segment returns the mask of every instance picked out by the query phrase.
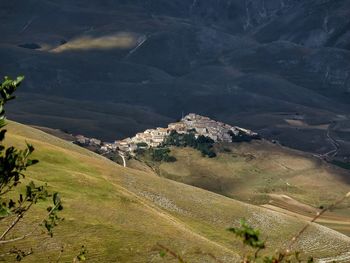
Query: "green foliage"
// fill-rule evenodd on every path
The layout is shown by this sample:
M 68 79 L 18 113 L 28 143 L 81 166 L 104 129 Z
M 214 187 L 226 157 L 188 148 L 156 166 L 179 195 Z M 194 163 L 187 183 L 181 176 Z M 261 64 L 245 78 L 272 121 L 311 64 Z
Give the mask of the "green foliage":
M 210 138 L 205 136 L 198 136 L 198 138 L 196 138 L 194 133 L 190 131 L 189 132 L 189 133 L 184 134 L 180 134 L 175 131 L 172 131 L 169 136 L 165 139 L 164 144 L 166 146 L 186 147 L 190 147 L 194 148 L 198 150 L 202 153 L 203 156 L 207 156 L 210 158 L 216 157 L 216 153 L 213 150 L 214 141 Z
M 15 255 L 15 260 L 19 262 L 20 261 L 26 257 L 32 254 L 33 252 L 33 250 L 31 249 L 28 251 L 21 250 L 21 249 L 14 248 L 10 250 L 9 253 Z
M 148 146 L 148 144 L 144 142 L 139 142 L 141 143 L 137 143 L 137 147 L 140 148 L 147 148 Z
M 26 191 L 25 198 L 22 194 L 17 202 L 10 199 L 7 200 L 4 196 L 20 183 L 21 178 L 25 178 L 23 172 L 30 166 L 35 164 L 39 161 L 35 160 L 29 159 L 29 157 L 34 150 L 33 146 L 28 144 L 26 150 L 19 150 L 14 147 L 10 147 L 6 149 L 2 142 L 4 137 L 0 140 L 0 191 L 1 195 L 0 200 L 1 201 L 0 208 L 1 213 L 0 215 L 0 219 L 9 215 L 16 210 L 18 206 L 22 206 L 25 201 L 31 201 L 35 202 L 39 199 L 44 197 L 46 193 L 43 188 L 37 187 L 36 188 L 33 182 L 26 186 Z M 2 131 L 4 136 L 5 135 L 4 129 Z
M 0 128 L 3 128 L 5 125 L 5 113 L 4 106 L 6 102 L 15 98 L 13 94 L 19 86 L 23 80 L 25 76 L 18 76 L 16 80 L 12 80 L 12 79 L 6 76 L 3 81 L 0 85 L 0 97 L 1 95 L 0 103 Z
M 166 155 L 165 157 L 164 155 L 163 161 L 168 162 L 176 162 L 177 161 L 176 157 L 168 155 Z
M 241 262 L 244 263 L 289 263 L 294 262 L 303 263 L 313 263 L 314 261 L 312 257 L 307 258 L 309 259 L 304 260 L 300 258 L 300 253 L 298 252 L 291 253 L 287 250 L 282 252 L 280 251 L 275 254 L 276 255 L 259 256 L 260 251 L 266 248 L 265 242 L 260 239 L 260 234 L 259 230 L 255 229 L 248 225 L 246 221 L 243 218 L 240 223 L 241 224 L 240 228 L 229 228 L 228 231 L 234 233 L 237 237 L 241 239 L 244 245 L 255 250 L 254 254 L 250 255 L 246 255 Z
M 54 207 L 48 207 L 47 210 L 49 213 L 47 219 L 44 219 L 43 224 L 45 227 L 48 233 L 52 238 L 53 236 L 53 229 L 56 225 L 57 227 L 58 222 L 64 220 L 58 216 L 58 211 L 61 211 L 63 208 L 61 200 L 59 193 L 54 193 L 53 196 L 53 201 Z
M 260 240 L 260 235 L 259 230 L 256 230 L 249 226 L 243 218 L 240 223 L 241 224 L 241 228 L 229 228 L 228 230 L 234 234 L 242 239 L 244 244 L 254 248 L 264 249 L 265 248 L 265 244 L 264 242 Z
M 161 250 L 160 252 L 159 250 L 159 254 L 161 258 L 164 258 L 165 257 L 167 253 L 165 251 Z
M 258 135 L 254 135 L 256 136 L 249 135 L 241 131 L 239 131 L 237 135 L 230 131 L 230 134 L 232 138 L 233 143 L 234 142 L 249 142 L 253 140 L 259 140 L 262 138 Z
M 203 156 L 209 156 L 207 157 L 212 158 L 216 157 L 216 153 L 212 150 L 214 142 L 213 140 L 207 137 L 201 135 L 201 136 L 198 137 L 196 141 L 197 144 L 195 148 L 201 152 Z
M 88 252 L 86 247 L 83 245 L 82 244 L 79 254 L 75 257 L 74 262 L 79 262 L 86 261 L 86 256 Z
M 144 142 L 141 142 L 136 144 L 137 146 L 136 150 L 134 151 L 136 155 L 143 155 L 147 152 L 148 144 Z
M 136 148 L 135 153 L 137 155 L 141 155 L 145 154 L 146 150 L 147 149 L 142 148 L 138 148 L 140 147 Z
M 176 160 L 177 159 L 173 156 L 170 156 L 170 149 L 168 148 L 152 148 L 154 149 L 150 149 L 152 160 L 154 161 L 161 162 L 159 161 L 171 162 L 175 162 Z
M 24 173 L 29 167 L 38 163 L 38 160 L 30 158 L 35 148 L 30 144 L 26 143 L 26 148 L 22 150 L 18 149 L 13 146 L 5 147 L 4 142 L 6 132 L 3 128 L 6 124 L 4 104 L 8 101 L 15 98 L 13 94 L 21 83 L 24 77 L 19 77 L 15 80 L 5 76 L 5 80 L 0 85 L 0 159 L 0 220 L 6 220 L 13 221 L 9 226 L 0 236 L 0 245 L 10 243 L 16 243 L 16 241 L 26 238 L 33 232 L 28 233 L 20 237 L 11 239 L 6 239 L 7 235 L 12 231 L 32 206 L 40 200 L 45 200 L 51 196 L 53 197 L 53 207 L 48 208 L 49 213 L 47 218 L 42 221 L 51 237 L 53 234 L 53 227 L 56 226 L 59 219 L 57 212 L 63 209 L 59 196 L 56 192 L 52 195 L 47 191 L 47 186 L 38 186 L 31 182 L 25 186 L 25 193 L 19 193 L 15 199 L 13 191 L 21 182 L 25 176 Z M 15 248 L 8 252 L 8 254 L 14 254 L 17 261 L 21 260 L 26 256 L 32 254 L 32 251 L 28 252 Z

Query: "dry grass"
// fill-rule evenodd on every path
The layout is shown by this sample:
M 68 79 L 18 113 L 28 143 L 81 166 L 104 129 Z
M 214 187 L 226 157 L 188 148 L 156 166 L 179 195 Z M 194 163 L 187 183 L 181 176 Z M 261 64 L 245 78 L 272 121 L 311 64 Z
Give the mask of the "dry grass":
M 241 248 L 238 241 L 225 228 L 239 224 L 239 219 L 244 217 L 255 227 L 260 229 L 268 239 L 268 244 L 271 249 L 275 249 L 289 239 L 305 224 L 303 220 L 287 215 L 237 201 L 214 193 L 159 177 L 151 173 L 128 168 L 124 168 L 90 152 L 34 129 L 13 122 L 7 127 L 10 131 L 7 142 L 22 146 L 25 139 L 36 146 L 36 156 L 42 162 L 28 172 L 28 177 L 38 182 L 47 182 L 52 190 L 59 190 L 63 197 L 65 207 L 63 214 L 65 221 L 57 229 L 55 239 L 40 237 L 24 240 L 22 246 L 27 247 L 35 246 L 34 255 L 23 262 L 46 262 L 57 257 L 62 243 L 66 246 L 62 262 L 68 262 L 78 252 L 80 245 L 85 244 L 89 251 L 89 262 L 158 262 L 162 261 L 155 249 L 157 242 L 169 246 L 182 255 L 190 262 L 210 262 L 211 259 L 200 256 L 201 252 L 211 253 L 224 262 L 236 262 Z M 318 257 L 335 256 L 350 250 L 349 238 L 329 229 L 313 224 L 297 246 L 301 251 L 305 247 L 310 247 L 309 252 Z M 29 222 L 37 222 L 46 204 L 40 204 L 37 210 L 25 220 Z M 17 231 L 26 231 L 26 227 Z M 45 253 L 39 253 L 44 249 Z
M 313 216 L 319 208 L 328 206 L 348 192 L 350 188 L 349 181 L 349 172 L 329 165 L 309 155 L 261 141 L 247 144 L 246 143 L 221 146 L 217 148 L 230 148 L 232 152 L 221 152 L 216 159 L 203 158 L 196 150 L 188 148 L 172 148 L 172 154 L 179 160 L 174 163 L 163 163 L 157 167 L 161 176 L 222 194 L 243 201 L 255 204 L 269 204 L 304 215 Z M 344 227 L 342 232 L 348 234 L 350 230 L 347 223 L 350 219 L 349 202 L 345 202 L 340 208 L 328 215 L 337 219 Z M 290 199 L 286 201 L 276 197 L 285 196 Z M 337 230 L 339 230 L 339 224 L 337 224 Z

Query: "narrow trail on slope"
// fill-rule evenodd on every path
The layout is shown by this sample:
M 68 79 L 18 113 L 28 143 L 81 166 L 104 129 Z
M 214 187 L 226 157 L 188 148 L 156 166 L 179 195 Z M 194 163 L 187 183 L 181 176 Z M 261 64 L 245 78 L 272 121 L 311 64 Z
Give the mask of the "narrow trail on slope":
M 338 153 L 340 149 L 340 145 L 337 140 L 333 138 L 331 134 L 332 128 L 333 127 L 337 124 L 336 123 L 335 121 L 334 123 L 330 124 L 327 130 L 326 135 L 326 136 L 331 143 L 334 149 L 324 154 L 321 154 L 320 157 L 324 159 L 328 159 L 330 160 L 335 157 Z
M 139 39 L 139 42 L 136 47 L 135 46 L 132 50 L 131 49 L 128 53 L 126 57 L 127 58 L 139 49 L 147 40 L 148 39 L 147 36 L 143 35 L 145 36 L 141 36 Z
M 125 157 L 123 153 L 119 151 L 118 153 L 121 158 L 122 158 L 123 162 L 123 167 L 128 167 L 126 165 L 126 161 Z

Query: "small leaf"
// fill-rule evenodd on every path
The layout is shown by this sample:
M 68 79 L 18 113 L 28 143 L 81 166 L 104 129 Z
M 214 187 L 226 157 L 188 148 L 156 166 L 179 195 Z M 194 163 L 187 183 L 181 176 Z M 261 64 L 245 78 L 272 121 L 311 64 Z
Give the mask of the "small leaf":
M 159 252 L 160 257 L 162 257 L 162 258 L 166 256 L 166 252 L 162 250 L 162 251 Z
M 35 150 L 34 149 L 33 145 L 32 145 L 28 143 L 27 142 L 27 147 L 30 153 L 31 153 Z
M 85 261 L 86 259 L 85 255 L 79 255 L 78 258 L 79 261 Z
M 9 209 L 14 208 L 16 203 L 11 199 L 10 200 L 8 206 Z
M 4 140 L 6 132 L 8 131 L 4 129 L 5 130 L 1 130 L 0 133 L 0 141 Z
M 10 211 L 6 206 L 0 205 L 0 217 L 3 218 L 8 216 L 12 213 Z
M 61 201 L 59 193 L 55 192 L 57 193 L 54 193 L 53 198 L 54 205 L 57 205 L 61 203 Z

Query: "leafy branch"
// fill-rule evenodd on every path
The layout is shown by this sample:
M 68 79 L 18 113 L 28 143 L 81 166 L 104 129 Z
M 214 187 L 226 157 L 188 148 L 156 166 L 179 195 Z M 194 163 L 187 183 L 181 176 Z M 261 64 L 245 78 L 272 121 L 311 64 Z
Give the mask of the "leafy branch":
M 13 94 L 20 85 L 24 78 L 22 75 L 14 80 L 6 76 L 4 80 L 0 85 L 0 176 L 0 221 L 10 221 L 10 223 L 0 235 L 0 248 L 6 244 L 13 243 L 26 238 L 33 234 L 40 226 L 44 226 L 51 237 L 53 236 L 53 229 L 61 219 L 56 214 L 63 209 L 62 203 L 58 193 L 50 194 L 47 190 L 47 185 L 38 186 L 32 181 L 25 186 L 25 193 L 19 193 L 15 199 L 14 189 L 19 185 L 25 177 L 24 171 L 29 167 L 38 163 L 38 160 L 30 158 L 35 148 L 30 144 L 26 142 L 26 149 L 20 150 L 13 146 L 5 147 L 4 143 L 6 132 L 4 128 L 6 125 L 5 110 L 4 105 L 10 100 L 16 98 Z M 37 227 L 33 230 L 21 236 L 13 238 L 5 239 L 16 227 L 28 211 L 40 200 L 47 200 L 48 197 L 52 197 L 53 205 L 47 208 L 48 213 Z M 2 256 L 15 254 L 17 262 L 34 252 L 32 251 L 22 251 L 21 249 L 13 248 Z

